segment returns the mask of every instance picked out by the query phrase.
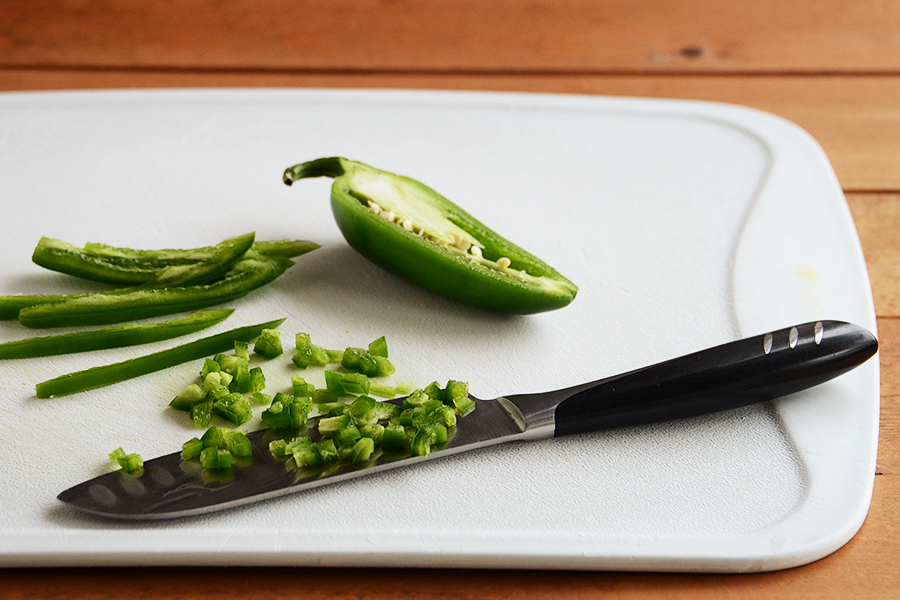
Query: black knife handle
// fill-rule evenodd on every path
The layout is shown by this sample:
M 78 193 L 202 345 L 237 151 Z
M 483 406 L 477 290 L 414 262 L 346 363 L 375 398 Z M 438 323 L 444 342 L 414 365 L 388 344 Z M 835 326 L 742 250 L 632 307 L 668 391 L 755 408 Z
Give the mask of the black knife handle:
M 818 321 L 795 326 L 729 343 L 588 384 L 558 404 L 555 410 L 555 436 L 692 417 L 753 404 L 800 391 L 827 381 L 860 365 L 876 353 L 878 346 L 876 338 L 866 329 L 840 321 Z

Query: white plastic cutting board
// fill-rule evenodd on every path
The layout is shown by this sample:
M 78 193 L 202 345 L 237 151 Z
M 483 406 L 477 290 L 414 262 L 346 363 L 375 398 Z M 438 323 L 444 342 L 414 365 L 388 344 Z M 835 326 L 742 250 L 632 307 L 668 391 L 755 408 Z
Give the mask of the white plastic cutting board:
M 821 318 L 851 321 L 875 331 L 875 321 L 867 274 L 852 219 L 832 170 L 818 144 L 794 125 L 755 110 L 709 103 L 563 96 L 435 92 L 219 90 L 25 93 L 0 95 L 0 255 L 4 256 L 0 294 L 77 292 L 103 287 L 43 271 L 29 261 L 40 236 L 142 248 L 202 246 L 252 230 L 259 239 L 311 239 L 323 245 L 271 286 L 235 303 L 231 319 L 194 337 L 283 316 L 283 337 L 304 330 L 325 347 L 359 346 L 386 334 L 399 381 L 467 380 L 478 397 L 552 389 L 592 380 L 749 335 Z M 0 365 L 0 565 L 213 564 L 366 565 L 729 571 L 773 570 L 809 562 L 836 550 L 855 534 L 867 513 L 874 477 L 879 401 L 878 360 L 816 389 L 761 406 L 681 422 L 487 449 L 204 517 L 144 524 L 112 522 L 79 514 L 54 499 L 61 490 L 109 469 L 105 455 L 120 445 L 147 458 L 176 450 L 194 433 L 184 415 L 165 406 L 197 373 L 194 363 L 112 387 L 53 400 L 35 399 L 33 384 L 66 372 L 137 356 L 178 342 Z M 330 154 L 340 155 L 422 180 L 555 267 L 581 286 L 576 302 L 562 310 L 524 318 L 475 310 L 424 292 L 374 267 L 346 246 L 330 215 L 327 179 L 303 181 L 288 189 L 280 180 L 285 166 Z M 272 392 L 286 389 L 291 371 L 284 360 L 266 369 Z M 35 333 L 9 322 L 0 323 L 2 340 L 19 339 Z

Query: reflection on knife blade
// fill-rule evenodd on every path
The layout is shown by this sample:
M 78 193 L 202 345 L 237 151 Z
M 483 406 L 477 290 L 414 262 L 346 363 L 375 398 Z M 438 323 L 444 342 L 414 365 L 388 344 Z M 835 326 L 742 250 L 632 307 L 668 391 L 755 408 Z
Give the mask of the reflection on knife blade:
M 118 471 L 89 480 L 61 493 L 58 499 L 86 512 L 119 519 L 166 519 L 217 511 L 489 445 L 691 417 L 769 400 L 821 384 L 858 366 L 874 355 L 878 347 L 876 338 L 864 328 L 837 321 L 817 321 L 735 341 L 658 364 L 586 384 L 547 393 L 505 396 L 494 400 L 477 400 L 474 412 L 459 423 L 445 445 L 436 447 L 429 456 L 397 457 L 377 452 L 361 465 L 342 463 L 324 470 L 296 469 L 272 456 L 268 444 L 277 437 L 273 431 L 263 430 L 251 433 L 252 456 L 249 464 L 236 466 L 224 473 L 205 471 L 196 463 L 183 461 L 179 452 L 145 462 L 143 477 L 137 478 Z

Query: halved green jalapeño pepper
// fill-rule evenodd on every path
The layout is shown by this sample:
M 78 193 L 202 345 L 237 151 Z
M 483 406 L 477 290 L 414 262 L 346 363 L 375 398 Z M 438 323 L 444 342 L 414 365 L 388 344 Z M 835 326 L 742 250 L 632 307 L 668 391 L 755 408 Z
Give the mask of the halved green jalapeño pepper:
M 339 156 L 313 160 L 288 168 L 283 175 L 287 186 L 300 179 L 323 176 L 335 178 L 331 190 L 331 205 L 336 222 L 348 243 L 365 257 L 387 270 L 429 290 L 460 301 L 508 313 L 529 314 L 562 308 L 574 300 L 578 287 L 540 259 L 497 234 L 460 207 L 429 187 L 411 178 L 390 173 Z

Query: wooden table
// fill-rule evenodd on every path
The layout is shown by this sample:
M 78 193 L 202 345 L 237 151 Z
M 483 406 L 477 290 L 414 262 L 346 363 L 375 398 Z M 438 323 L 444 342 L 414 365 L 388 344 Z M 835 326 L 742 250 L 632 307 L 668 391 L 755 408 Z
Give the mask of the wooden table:
M 881 345 L 882 395 L 880 440 L 873 500 L 867 521 L 857 536 L 841 550 L 811 565 L 780 572 L 749 575 L 697 575 L 560 572 L 328 569 L 0 569 L 0 597 L 183 598 L 549 598 L 697 598 L 797 598 L 896 597 L 900 584 L 900 277 L 900 1 L 802 0 L 791 2 L 732 0 L 286 0 L 186 0 L 171 3 L 140 0 L 4 0 L 0 5 L 0 90 L 241 86 L 470 89 L 686 98 L 732 102 L 768 110 L 798 123 L 820 141 L 834 166 L 856 221 L 871 275 Z

